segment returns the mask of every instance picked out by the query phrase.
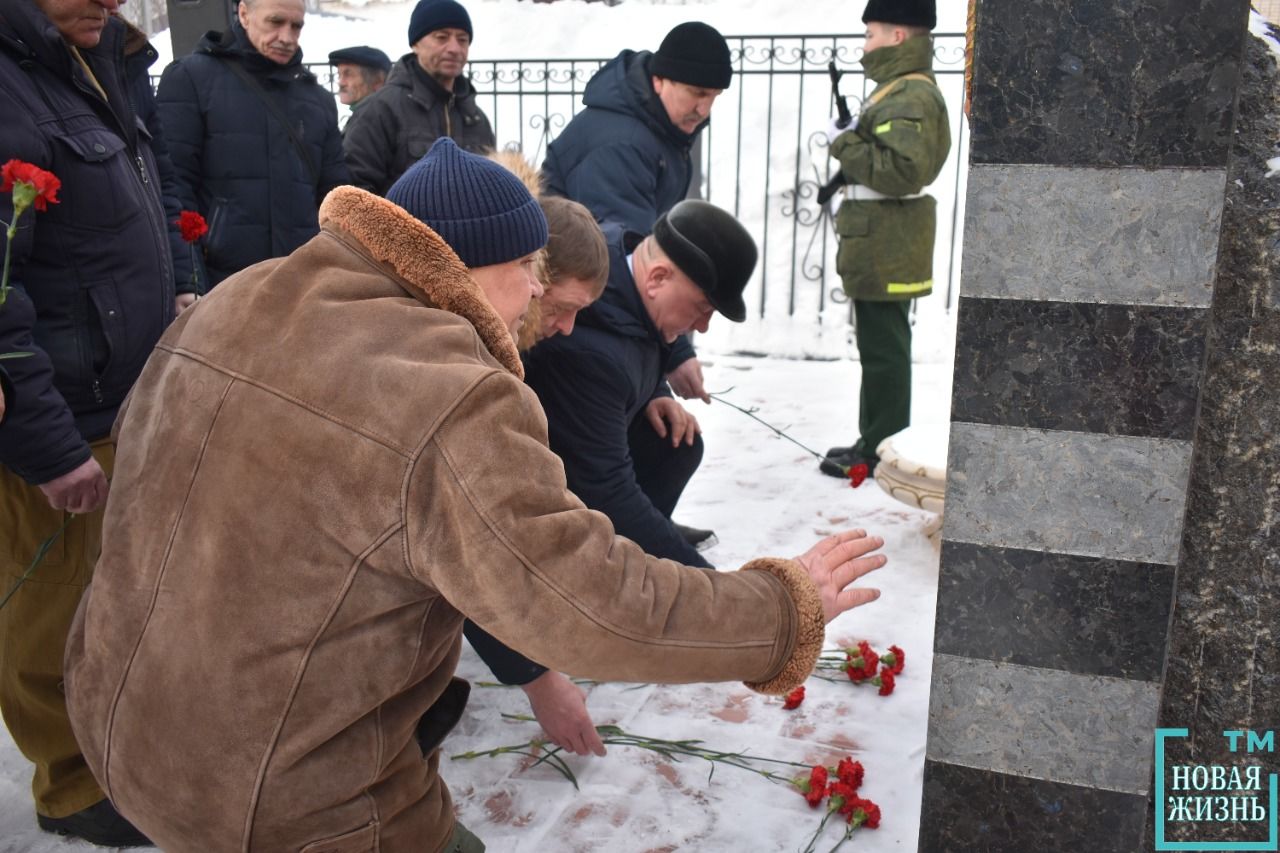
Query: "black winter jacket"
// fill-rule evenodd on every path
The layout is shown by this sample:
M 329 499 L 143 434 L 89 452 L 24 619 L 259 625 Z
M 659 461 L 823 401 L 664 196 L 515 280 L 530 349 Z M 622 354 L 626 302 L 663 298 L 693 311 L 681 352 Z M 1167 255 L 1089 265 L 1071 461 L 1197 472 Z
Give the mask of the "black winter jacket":
M 706 122 L 688 135 L 673 124 L 653 88 L 649 68 L 650 53 L 625 50 L 595 73 L 585 88 L 583 102 L 586 106 L 550 145 L 542 169 L 549 191 L 584 204 L 600 222 L 617 221 L 629 230 L 648 235 L 656 219 L 687 196 L 692 172 L 690 149 Z
M 210 286 L 255 262 L 287 255 L 318 233 L 318 207 L 327 192 L 350 181 L 343 157 L 335 100 L 301 65 L 301 50 L 284 66 L 261 55 L 248 40 L 237 19 L 230 32 L 207 32 L 192 55 L 176 60 L 165 69 L 156 94 L 171 159 L 176 170 L 184 207 L 203 213 L 210 229 L 204 240 Z M 257 94 L 228 65 L 234 62 L 253 76 L 290 122 L 308 155 L 304 160 L 284 126 Z
M 130 100 L 135 112 L 151 136 L 150 143 L 160 181 L 168 228 L 175 276 L 175 289 L 177 293 L 204 293 L 207 289 L 208 283 L 203 261 L 201 242 L 191 246 L 183 239 L 177 221 L 183 209 L 182 195 L 164 137 L 149 70 L 158 57 L 158 53 L 139 30 L 129 25 L 125 46 L 125 70 Z
M 360 109 L 352 114 L 344 131 L 343 146 L 354 185 L 383 196 L 400 176 L 429 150 L 438 137 L 449 136 L 463 149 L 476 153 L 488 152 L 496 147 L 495 136 L 488 119 L 476 104 L 476 93 L 468 77 L 458 76 L 452 92 L 447 91 L 421 69 L 414 53 L 408 53 L 397 61 L 385 86 L 361 102 Z
M 602 298 L 580 312 L 572 335 L 551 337 L 532 348 L 525 356 L 526 381 L 538 395 L 548 420 L 550 447 L 563 461 L 569 487 L 588 507 L 607 514 L 617 533 L 637 543 L 649 554 L 692 566 L 711 567 L 679 533 L 672 523 L 655 508 L 637 482 L 628 444 L 628 431 L 635 418 L 643 418 L 646 405 L 655 397 L 671 395 L 664 378 L 670 352 L 643 305 L 626 259 L 641 237 L 608 223 L 604 228 L 609 247 L 610 277 Z
M 31 208 L 22 215 L 12 250 L 11 290 L 0 312 L 0 352 L 25 351 L 33 355 L 4 362 L 16 392 L 0 432 L 0 462 L 31 484 L 42 484 L 73 470 L 90 457 L 88 442 L 107 435 L 120 405 L 173 314 L 174 286 L 165 216 L 148 139 L 129 102 L 123 53 L 125 24 L 110 19 L 98 46 L 80 51 L 108 98 L 104 102 L 47 18 L 25 0 L 0 1 L 0 152 L 53 172 L 61 180 L 60 201 L 41 213 Z M 0 194 L 0 219 L 10 221 L 13 213 L 10 193 Z

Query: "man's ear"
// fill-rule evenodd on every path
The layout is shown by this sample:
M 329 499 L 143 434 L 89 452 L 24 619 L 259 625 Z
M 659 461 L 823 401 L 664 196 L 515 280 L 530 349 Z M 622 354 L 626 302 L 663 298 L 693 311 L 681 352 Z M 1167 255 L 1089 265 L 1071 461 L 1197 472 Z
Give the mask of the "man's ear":
M 672 268 L 670 264 L 660 260 L 656 260 L 647 267 L 645 280 L 642 287 L 645 297 L 652 298 L 665 287 L 671 278 Z
M 243 0 L 241 0 L 237 5 L 237 15 L 242 27 L 247 27 L 248 4 Z

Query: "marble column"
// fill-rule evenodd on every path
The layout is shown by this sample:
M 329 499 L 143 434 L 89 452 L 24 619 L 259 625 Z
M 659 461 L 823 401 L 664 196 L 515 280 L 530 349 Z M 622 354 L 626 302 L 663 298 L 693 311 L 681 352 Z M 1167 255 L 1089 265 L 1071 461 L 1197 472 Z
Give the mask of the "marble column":
M 1157 725 L 1208 340 L 1247 0 L 978 0 L 966 223 L 920 851 L 1077 851 L 1129 853 L 1143 849 Z

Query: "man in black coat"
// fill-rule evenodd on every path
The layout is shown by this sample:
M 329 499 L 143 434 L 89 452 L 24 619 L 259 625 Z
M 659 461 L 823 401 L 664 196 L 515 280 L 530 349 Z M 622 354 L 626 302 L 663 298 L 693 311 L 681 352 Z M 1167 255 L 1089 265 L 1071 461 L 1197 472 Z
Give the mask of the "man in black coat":
M 210 287 L 245 267 L 266 259 L 285 256 L 318 233 L 318 205 L 333 187 L 351 182 L 343 157 L 334 99 L 302 65 L 298 40 L 304 21 L 304 0 L 242 0 L 228 33 L 208 32 L 191 55 L 177 60 L 164 71 L 157 93 L 161 119 L 186 208 L 202 213 L 209 225 L 205 248 Z
M 721 33 L 703 22 L 685 22 L 671 29 L 656 52 L 625 50 L 601 68 L 586 85 L 583 98 L 586 109 L 577 114 L 549 147 L 542 169 L 550 193 L 562 195 L 585 205 L 602 222 L 614 221 L 639 234 L 648 234 L 656 220 L 689 194 L 692 173 L 691 150 L 708 123 L 713 102 L 730 84 L 733 72 L 729 48 Z M 686 399 L 699 398 L 708 403 L 700 365 L 688 340 L 676 344 L 666 371 L 673 390 Z
M 750 235 L 731 215 L 704 201 L 685 200 L 659 219 L 647 238 L 611 225 L 604 227 L 610 250 L 610 279 L 600 300 L 580 312 L 572 335 L 551 338 L 530 349 L 525 361 L 527 382 L 539 396 L 548 420 L 551 449 L 562 458 L 570 488 L 587 506 L 607 514 L 619 534 L 635 541 L 651 554 L 695 566 L 710 566 L 669 520 L 682 491 L 701 461 L 702 445 L 696 421 L 671 396 L 663 375 L 672 342 L 692 330 L 705 331 L 715 311 L 738 323 L 747 315 L 741 294 L 756 265 L 757 249 Z
M 0 309 L 0 353 L 22 352 L 30 355 L 3 362 L 11 382 L 0 437 L 0 590 L 17 590 L 0 612 L 0 708 L 17 746 L 36 767 L 32 789 L 39 827 L 112 846 L 144 845 L 148 840 L 117 814 L 88 769 L 66 715 L 61 663 L 68 628 L 96 561 L 113 454 L 108 434 L 121 404 L 175 310 L 175 286 L 168 231 L 155 158 L 128 95 L 124 23 L 111 17 L 116 0 L 0 0 L 0 152 L 53 173 L 61 182 L 56 201 L 22 212 L 11 250 L 11 286 Z M 43 542 L 61 531 L 53 547 L 29 577 L 20 582 Z M 0 194 L 0 219 L 11 223 L 15 214 L 11 193 Z
M 344 131 L 343 147 L 354 185 L 383 196 L 405 171 L 427 153 L 437 139 L 448 135 L 461 149 L 483 154 L 496 148 L 496 140 L 488 119 L 476 104 L 476 94 L 469 78 L 463 74 L 473 36 L 471 20 L 464 7 L 455 0 L 420 0 L 412 13 L 407 36 L 412 51 L 398 59 L 385 86 L 362 102 L 359 112 L 353 114 Z

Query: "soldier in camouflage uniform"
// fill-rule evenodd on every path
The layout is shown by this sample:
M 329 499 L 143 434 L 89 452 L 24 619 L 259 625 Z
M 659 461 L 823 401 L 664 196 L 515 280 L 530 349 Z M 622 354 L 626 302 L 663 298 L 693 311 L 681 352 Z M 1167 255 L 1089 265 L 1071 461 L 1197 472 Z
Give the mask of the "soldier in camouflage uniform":
M 910 301 L 931 293 L 937 200 L 921 191 L 939 175 L 951 147 L 947 109 L 932 72 L 933 44 L 930 32 L 937 23 L 934 0 L 870 0 L 862 17 L 868 28 L 862 64 L 868 77 L 879 85 L 866 100 L 855 124 L 843 129 L 832 127 L 830 154 L 837 159 L 848 185 L 835 221 L 839 239 L 837 266 L 845 291 L 854 302 L 856 335 L 862 369 L 858 441 L 852 446 L 830 448 L 820 468 L 824 473 L 843 477 L 843 467 L 863 462 L 874 471 L 879 442 L 909 425 L 911 384 Z

